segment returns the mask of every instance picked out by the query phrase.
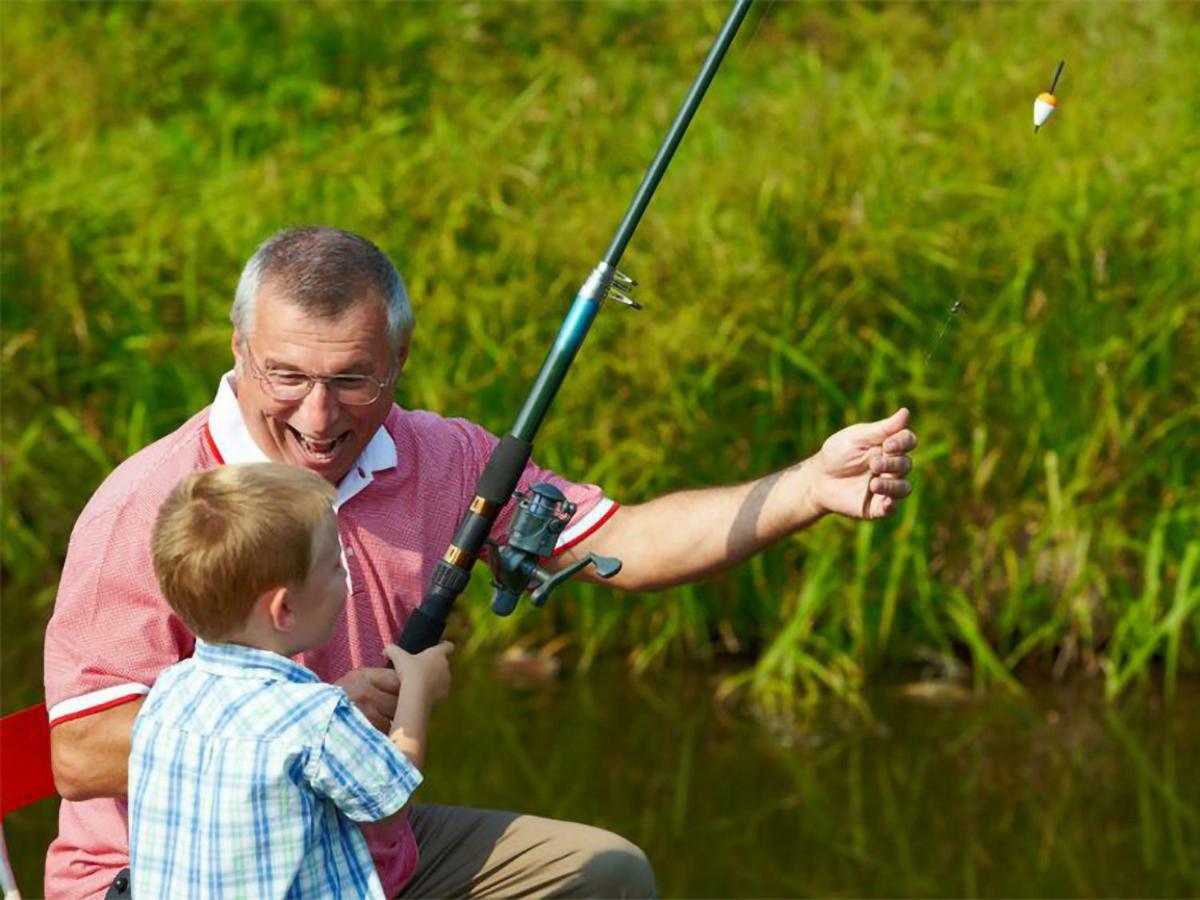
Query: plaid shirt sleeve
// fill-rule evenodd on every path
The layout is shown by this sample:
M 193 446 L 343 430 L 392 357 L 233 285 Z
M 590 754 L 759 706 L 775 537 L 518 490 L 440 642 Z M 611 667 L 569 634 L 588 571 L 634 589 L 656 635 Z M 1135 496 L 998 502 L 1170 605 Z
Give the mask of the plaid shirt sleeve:
M 311 787 L 319 795 L 331 800 L 347 818 L 357 822 L 374 822 L 398 812 L 403 807 L 422 780 L 420 772 L 386 737 L 373 727 L 361 712 L 343 695 L 334 709 L 322 742 L 310 759 L 306 772 Z

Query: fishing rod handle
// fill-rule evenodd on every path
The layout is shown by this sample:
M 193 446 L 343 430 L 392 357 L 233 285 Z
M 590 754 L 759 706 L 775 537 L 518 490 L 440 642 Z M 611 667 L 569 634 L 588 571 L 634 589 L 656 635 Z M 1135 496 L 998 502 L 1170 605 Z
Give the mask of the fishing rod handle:
M 508 433 L 497 444 L 476 486 L 474 499 L 460 521 L 453 540 L 436 567 L 430 586 L 420 605 L 409 617 L 398 643 L 405 652 L 418 653 L 438 643 L 455 600 L 467 586 L 472 568 L 488 538 L 496 518 L 511 497 L 532 453 L 532 444 Z

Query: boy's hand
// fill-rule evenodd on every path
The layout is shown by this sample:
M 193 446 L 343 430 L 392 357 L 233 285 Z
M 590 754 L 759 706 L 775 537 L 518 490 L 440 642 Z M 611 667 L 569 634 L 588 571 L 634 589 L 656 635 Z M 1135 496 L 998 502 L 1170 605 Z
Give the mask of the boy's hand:
M 352 703 L 363 713 L 373 726 L 386 734 L 389 731 L 396 706 L 400 682 L 397 671 L 390 668 L 359 668 L 349 672 L 334 683 L 343 689 Z
M 442 642 L 415 655 L 409 653 L 394 645 L 387 646 L 384 651 L 392 662 L 399 679 L 401 687 L 412 687 L 425 694 L 432 703 L 444 699 L 449 690 L 451 679 L 449 657 L 454 649 L 454 643 L 447 641 Z

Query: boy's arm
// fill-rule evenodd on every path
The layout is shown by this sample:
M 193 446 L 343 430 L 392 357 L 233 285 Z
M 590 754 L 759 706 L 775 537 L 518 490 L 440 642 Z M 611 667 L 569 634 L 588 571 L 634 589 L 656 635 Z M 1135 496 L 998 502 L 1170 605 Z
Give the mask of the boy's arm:
M 427 744 L 428 722 L 433 705 L 445 697 L 448 692 L 451 678 L 448 658 L 455 647 L 451 642 L 445 641 L 416 655 L 410 655 L 392 644 L 385 648 L 385 653 L 391 661 L 400 681 L 399 693 L 389 736 L 392 746 L 409 765 L 419 768 L 423 766 Z M 372 823 L 364 823 L 364 827 L 387 827 L 403 815 L 411 799 L 411 791 L 408 799 L 393 813 Z
M 423 767 L 427 741 L 428 723 L 433 701 L 428 691 L 406 690 L 401 688 L 389 737 L 394 747 L 419 769 Z M 399 810 L 383 819 L 363 824 L 365 830 L 376 828 L 385 829 L 401 819 L 412 801 L 411 795 Z
M 427 739 L 428 720 L 433 705 L 447 696 L 451 679 L 449 657 L 455 647 L 450 641 L 444 641 L 413 656 L 393 644 L 385 648 L 385 654 L 391 662 L 400 680 L 400 687 L 390 735 L 393 745 L 419 768 L 423 765 Z
M 400 753 L 389 738 L 380 733 L 341 691 L 332 710 L 319 744 L 313 747 L 305 773 L 308 784 L 316 794 L 329 800 L 350 820 L 361 823 L 379 821 L 400 811 L 423 778 L 407 757 Z
M 401 686 L 389 736 L 392 743 L 418 769 L 423 767 L 427 744 L 428 722 L 434 699 L 428 690 L 416 688 L 407 683 Z

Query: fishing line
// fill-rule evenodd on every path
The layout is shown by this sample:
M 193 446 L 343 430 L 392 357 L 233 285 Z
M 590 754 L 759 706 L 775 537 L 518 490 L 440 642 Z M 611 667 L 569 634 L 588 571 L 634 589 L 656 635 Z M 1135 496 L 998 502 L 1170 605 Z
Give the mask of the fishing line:
M 1065 59 L 1058 61 L 1048 92 L 1038 95 L 1034 105 L 1034 132 L 1036 133 L 1058 106 L 1058 100 L 1054 93 L 1065 66 Z M 966 310 L 962 297 L 967 294 L 965 287 L 959 293 L 961 299 L 955 301 L 931 347 L 925 357 L 925 364 L 929 363 L 953 319 L 959 312 Z M 977 243 L 981 250 L 986 248 L 1000 221 L 1000 211 L 992 213 L 991 221 L 986 231 Z M 980 276 L 984 270 L 980 268 Z M 969 278 L 968 274 L 963 278 Z M 982 266 L 982 256 L 980 262 Z
M 755 29 L 745 47 L 744 54 L 748 54 L 749 50 L 753 46 L 759 35 L 766 20 L 771 13 L 776 0 L 768 0 L 766 7 L 763 13 L 760 17 Z
M 939 345 L 951 321 L 959 312 L 965 308 L 962 300 L 956 300 L 947 315 L 933 345 L 930 349 L 925 358 L 925 363 L 928 364 L 934 352 Z

